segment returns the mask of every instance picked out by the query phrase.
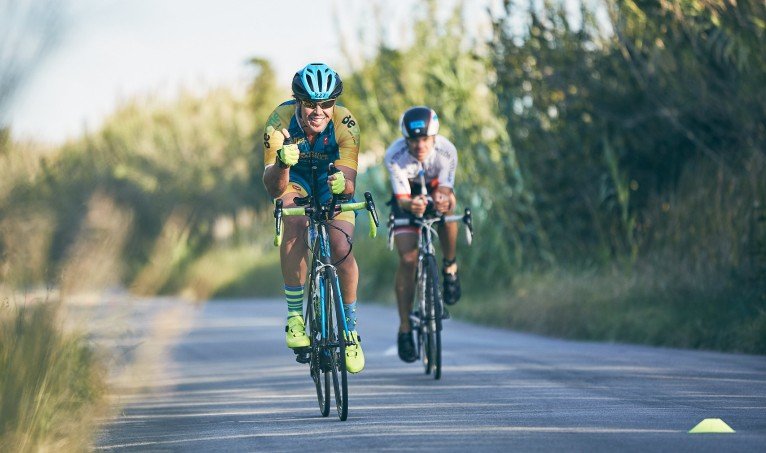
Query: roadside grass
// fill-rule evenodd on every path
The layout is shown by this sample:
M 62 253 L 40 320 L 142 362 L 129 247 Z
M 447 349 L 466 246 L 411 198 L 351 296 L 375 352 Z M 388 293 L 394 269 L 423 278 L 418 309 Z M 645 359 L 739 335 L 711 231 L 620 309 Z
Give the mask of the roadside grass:
M 661 346 L 766 354 L 766 288 L 740 282 L 732 276 L 698 276 L 649 267 L 630 270 L 616 268 L 579 271 L 559 269 L 544 273 L 517 275 L 513 284 L 491 290 L 467 286 L 465 301 L 450 309 L 457 317 L 492 325 L 565 338 L 645 344 Z
M 181 284 L 183 287 L 182 294 L 194 300 L 205 300 L 213 298 L 233 298 L 274 297 L 283 295 L 282 277 L 279 265 L 279 255 L 277 249 L 264 252 L 257 246 L 239 246 L 241 247 L 221 248 L 213 249 L 201 257 L 191 266 L 184 276 Z
M 8 306 L 0 310 L 0 451 L 26 452 L 39 451 L 88 451 L 98 417 L 107 415 L 105 373 L 101 361 L 84 336 L 77 333 L 65 333 L 59 315 L 59 304 L 46 301 L 18 307 Z

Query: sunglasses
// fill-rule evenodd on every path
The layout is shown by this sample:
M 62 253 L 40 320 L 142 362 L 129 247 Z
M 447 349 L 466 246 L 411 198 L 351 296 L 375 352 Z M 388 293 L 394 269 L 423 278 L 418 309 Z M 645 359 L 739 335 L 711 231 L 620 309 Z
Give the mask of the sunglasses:
M 336 103 L 336 99 L 330 99 L 325 101 L 319 102 L 308 100 L 300 100 L 302 107 L 313 110 L 318 106 L 322 109 L 328 109 L 333 107 Z

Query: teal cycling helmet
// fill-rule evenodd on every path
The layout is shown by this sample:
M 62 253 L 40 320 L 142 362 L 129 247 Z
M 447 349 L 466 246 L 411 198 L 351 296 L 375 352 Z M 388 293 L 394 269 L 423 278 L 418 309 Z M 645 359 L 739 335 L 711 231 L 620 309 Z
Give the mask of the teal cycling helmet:
M 328 66 L 322 63 L 310 63 L 296 73 L 293 78 L 292 85 L 293 96 L 298 99 L 309 100 L 318 100 L 335 99 L 342 93 L 343 85 L 339 75 Z

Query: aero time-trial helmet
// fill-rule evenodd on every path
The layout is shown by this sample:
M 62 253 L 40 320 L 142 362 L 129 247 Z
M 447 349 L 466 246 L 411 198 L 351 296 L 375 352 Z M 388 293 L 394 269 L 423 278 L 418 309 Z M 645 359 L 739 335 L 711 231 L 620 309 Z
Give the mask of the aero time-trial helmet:
M 402 133 L 405 138 L 413 138 L 429 136 L 434 136 L 438 133 L 439 127 L 439 122 L 438 117 L 435 111 L 428 107 L 421 106 L 411 108 L 404 112 L 400 120 L 400 126 Z
M 302 100 L 318 100 L 335 99 L 342 93 L 343 85 L 340 76 L 328 66 L 322 63 L 310 63 L 295 73 L 292 83 L 293 96 L 297 99 Z

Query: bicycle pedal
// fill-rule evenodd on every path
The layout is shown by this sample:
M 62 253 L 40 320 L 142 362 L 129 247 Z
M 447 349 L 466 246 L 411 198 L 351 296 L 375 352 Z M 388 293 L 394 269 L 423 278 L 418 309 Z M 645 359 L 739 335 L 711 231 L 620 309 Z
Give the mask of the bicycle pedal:
M 442 314 L 441 319 L 450 319 L 450 314 L 446 307 L 444 307 L 443 310 Z
M 294 353 L 296 356 L 296 361 L 300 363 L 308 363 L 310 359 L 309 360 L 310 351 L 310 347 L 301 347 L 297 348 L 292 349 Z

